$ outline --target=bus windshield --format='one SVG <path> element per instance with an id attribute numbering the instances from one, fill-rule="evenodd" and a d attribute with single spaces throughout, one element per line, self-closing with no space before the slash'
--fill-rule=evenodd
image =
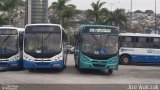
<path id="1" fill-rule="evenodd" d="M 28 26 L 30 27 L 26 28 L 25 35 L 25 43 L 24 41 L 25 45 L 24 43 L 25 47 L 24 48 L 26 52 L 38 55 L 41 54 L 45 55 L 43 54 L 49 55 L 47 54 L 52 54 L 52 55 L 61 51 L 61 29 L 59 27 L 55 26 Z"/>
<path id="2" fill-rule="evenodd" d="M 118 51 L 118 35 L 106 34 L 96 34 L 88 33 L 86 34 L 85 34 L 81 37 L 83 37 L 82 47 L 82 51 L 87 54 L 91 54 L 102 55 L 109 55 L 116 54 Z"/>
<path id="3" fill-rule="evenodd" d="M 61 49 L 61 36 L 60 32 L 59 34 L 54 33 L 56 34 L 33 34 L 35 35 L 31 34 L 26 34 L 26 38 L 25 36 L 26 41 L 25 43 L 26 45 L 25 50 L 29 52 L 40 53 L 55 53 L 60 51 Z"/>
<path id="4" fill-rule="evenodd" d="M 6 36 L 0 36 L 0 53 L 3 54 L 8 54 L 17 53 L 18 51 L 18 37 L 16 36 L 6 35 L 8 36 L 4 35 Z"/>

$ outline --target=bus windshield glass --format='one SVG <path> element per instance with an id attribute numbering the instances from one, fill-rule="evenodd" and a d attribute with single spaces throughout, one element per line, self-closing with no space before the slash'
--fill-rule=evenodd
<path id="1" fill-rule="evenodd" d="M 114 34 L 116 35 L 112 34 L 105 34 L 107 33 L 103 34 L 97 34 L 87 33 L 82 36 L 83 38 L 82 47 L 82 51 L 87 54 L 91 54 L 102 55 L 110 55 L 118 53 L 118 35 Z"/>
<path id="2" fill-rule="evenodd" d="M 17 29 L 0 29 L 0 35 L 18 35 L 18 33 Z"/>
<path id="3" fill-rule="evenodd" d="M 0 53 L 3 54 L 8 54 L 17 53 L 18 51 L 18 38 L 19 37 L 10 35 L 6 35 L 4 36 L 0 36 Z"/>
<path id="4" fill-rule="evenodd" d="M 28 28 L 29 30 L 25 32 L 25 51 L 38 54 L 41 53 L 41 54 L 56 53 L 60 51 L 61 49 L 61 31 L 59 27 L 59 30 L 56 26 L 56 29 L 53 25 L 52 28 L 50 25 L 49 27 L 45 26 L 35 26 L 32 28 L 33 27 Z"/>

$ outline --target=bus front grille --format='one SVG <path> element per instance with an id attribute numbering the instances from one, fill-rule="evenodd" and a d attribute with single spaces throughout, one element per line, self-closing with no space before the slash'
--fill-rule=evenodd
<path id="1" fill-rule="evenodd" d="M 46 63 L 42 62 L 44 63 L 36 63 L 37 66 L 47 66 L 51 63 Z"/>
<path id="2" fill-rule="evenodd" d="M 52 61 L 50 60 L 34 60 L 39 62 L 48 61 Z"/>
<path id="3" fill-rule="evenodd" d="M 101 64 L 91 64 L 95 67 L 105 67 L 105 65 Z"/>

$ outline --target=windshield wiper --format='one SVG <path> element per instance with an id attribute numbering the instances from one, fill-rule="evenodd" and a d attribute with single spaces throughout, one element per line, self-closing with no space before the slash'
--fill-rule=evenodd
<path id="1" fill-rule="evenodd" d="M 107 43 L 110 35 L 108 33 L 107 38 L 105 38 L 105 44 Z M 106 40 L 107 39 L 107 40 Z"/>
<path id="2" fill-rule="evenodd" d="M 47 37 L 44 38 L 44 41 L 48 39 L 49 38 L 51 34 L 48 34 Z"/>
<path id="3" fill-rule="evenodd" d="M 94 34 L 91 34 L 91 35 L 98 43 L 98 38 L 96 38 Z"/>
<path id="4" fill-rule="evenodd" d="M 11 35 L 9 35 L 2 41 L 5 43 Z"/>

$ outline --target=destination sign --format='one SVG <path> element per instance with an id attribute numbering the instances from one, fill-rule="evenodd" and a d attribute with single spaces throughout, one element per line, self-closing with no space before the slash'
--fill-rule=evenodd
<path id="1" fill-rule="evenodd" d="M 100 32 L 106 33 L 110 33 L 111 31 L 111 29 L 100 29 L 90 28 L 89 32 L 95 33 L 93 32 L 98 33 L 102 33 Z"/>
<path id="2" fill-rule="evenodd" d="M 91 33 L 95 34 L 98 33 L 96 34 L 100 33 L 113 34 L 118 34 L 118 28 L 116 27 L 107 26 L 103 25 L 104 26 L 98 25 L 93 25 L 89 26 L 84 26 L 81 28 L 81 32 L 84 33 Z"/>
<path id="3" fill-rule="evenodd" d="M 27 26 L 25 32 L 26 33 L 61 33 L 61 30 L 59 26 L 49 26 L 41 25 L 43 26 L 38 25 L 36 26 Z"/>

